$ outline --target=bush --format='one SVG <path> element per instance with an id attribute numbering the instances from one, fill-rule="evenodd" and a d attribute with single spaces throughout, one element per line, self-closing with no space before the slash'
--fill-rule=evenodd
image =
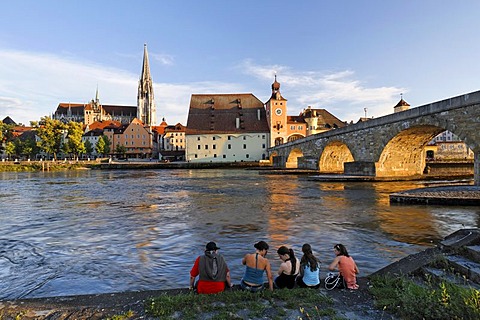
<path id="1" fill-rule="evenodd" d="M 397 314 L 403 318 L 418 319 L 480 319 L 480 291 L 469 287 L 463 287 L 447 282 L 442 282 L 435 284 L 428 281 L 424 285 L 420 285 L 405 277 L 375 277 L 371 279 L 373 285 L 370 289 L 371 293 L 376 297 L 376 306 Z"/>

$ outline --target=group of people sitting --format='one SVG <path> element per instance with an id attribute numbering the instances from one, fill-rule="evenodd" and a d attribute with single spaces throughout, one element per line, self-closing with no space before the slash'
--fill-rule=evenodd
<path id="1" fill-rule="evenodd" d="M 266 272 L 269 290 L 287 288 L 291 289 L 297 286 L 303 288 L 311 288 L 318 289 L 320 285 L 320 262 L 314 255 L 310 244 L 306 243 L 302 247 L 303 257 L 299 260 L 295 255 L 293 249 L 282 246 L 277 249 L 278 258 L 282 260 L 274 280 L 270 263 L 266 257 L 270 246 L 264 241 L 260 241 L 254 244 L 255 252 L 245 255 L 242 260 L 242 264 L 246 266 L 244 275 L 240 283 L 240 288 L 253 292 L 263 290 L 266 286 L 263 276 Z M 233 286 L 227 264 L 223 256 L 218 253 L 219 248 L 214 241 L 206 244 L 205 254 L 197 258 L 190 272 L 190 289 L 202 294 L 215 294 Z M 353 258 L 349 255 L 345 246 L 341 244 L 336 244 L 333 249 L 336 256 L 328 268 L 331 271 L 338 270 L 339 276 L 343 278 L 346 288 L 351 289 L 357 289 L 356 276 L 359 271 Z M 200 279 L 195 282 L 197 275 Z"/>

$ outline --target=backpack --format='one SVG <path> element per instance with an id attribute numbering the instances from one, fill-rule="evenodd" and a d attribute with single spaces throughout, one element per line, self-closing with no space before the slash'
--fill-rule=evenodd
<path id="1" fill-rule="evenodd" d="M 328 273 L 327 277 L 325 279 L 325 287 L 327 290 L 331 290 L 335 288 L 337 288 L 341 289 L 346 288 L 345 282 L 343 276 L 339 275 L 341 274 Z"/>

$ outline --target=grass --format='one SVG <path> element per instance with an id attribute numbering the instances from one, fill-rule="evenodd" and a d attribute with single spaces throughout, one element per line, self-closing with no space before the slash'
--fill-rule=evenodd
<path id="1" fill-rule="evenodd" d="M 241 319 L 239 313 L 249 318 L 262 317 L 266 316 L 272 319 L 283 319 L 287 317 L 289 313 L 293 312 L 298 314 L 298 319 L 319 319 L 326 316 L 335 317 L 336 313 L 331 307 L 333 303 L 331 299 L 323 295 L 318 290 L 298 289 L 290 290 L 277 290 L 273 292 L 266 290 L 262 292 L 254 293 L 239 290 L 233 291 L 228 291 L 212 295 L 200 295 L 192 293 L 185 294 L 171 295 L 165 294 L 147 301 L 145 308 L 147 314 L 163 319 L 195 319 L 200 314 L 208 314 L 210 319 Z"/>
<path id="2" fill-rule="evenodd" d="M 426 281 L 424 285 L 420 285 L 405 277 L 394 277 L 383 276 L 372 278 L 370 291 L 376 297 L 376 306 L 381 309 L 386 310 L 403 318 L 408 319 L 480 319 L 480 291 L 473 288 L 460 286 L 444 281 L 437 283 Z"/>
<path id="3" fill-rule="evenodd" d="M 65 162 L 57 161 L 59 162 L 43 161 L 44 162 L 36 161 L 27 162 L 23 161 L 19 164 L 15 164 L 12 162 L 0 162 L 0 172 L 32 172 L 45 170 L 46 171 L 74 170 L 84 168 L 94 168 L 99 166 L 99 164 L 93 162 L 89 163 L 75 162 Z"/>

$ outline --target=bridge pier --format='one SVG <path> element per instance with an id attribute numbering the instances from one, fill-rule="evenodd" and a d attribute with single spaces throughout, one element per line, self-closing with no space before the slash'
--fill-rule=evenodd
<path id="1" fill-rule="evenodd" d="M 476 151 L 478 152 L 474 152 L 474 183 L 476 186 L 480 186 L 480 151 Z"/>
<path id="2" fill-rule="evenodd" d="M 370 176 L 375 177 L 376 173 L 375 164 L 375 162 L 361 161 L 356 161 L 352 162 L 345 162 L 344 165 L 344 173 L 345 175 L 364 176 Z"/>

